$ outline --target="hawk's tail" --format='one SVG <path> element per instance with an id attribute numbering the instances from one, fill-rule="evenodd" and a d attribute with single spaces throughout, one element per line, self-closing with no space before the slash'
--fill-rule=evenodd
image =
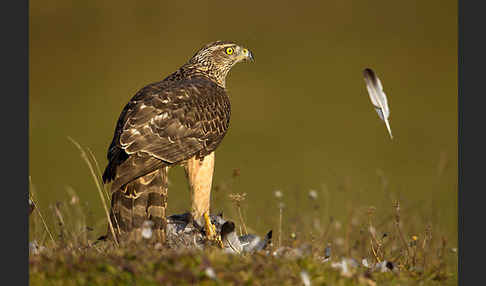
<path id="1" fill-rule="evenodd" d="M 167 197 L 168 183 L 168 167 L 163 167 L 141 177 L 116 190 L 112 190 L 112 196 L 110 216 L 116 235 L 124 241 L 139 241 L 143 238 L 153 241 L 165 242 L 165 232 L 167 223 L 166 218 Z M 143 229 L 148 231 L 142 233 Z"/>

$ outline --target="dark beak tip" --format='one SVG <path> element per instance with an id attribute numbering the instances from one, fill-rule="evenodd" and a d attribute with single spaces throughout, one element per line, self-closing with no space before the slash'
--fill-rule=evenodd
<path id="1" fill-rule="evenodd" d="M 252 52 L 250 51 L 248 51 L 248 57 L 251 62 L 253 62 L 254 61 L 254 57 Z"/>

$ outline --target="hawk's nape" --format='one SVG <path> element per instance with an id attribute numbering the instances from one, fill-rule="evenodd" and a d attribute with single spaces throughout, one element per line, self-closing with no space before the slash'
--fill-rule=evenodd
<path id="1" fill-rule="evenodd" d="M 163 80 L 146 86 L 137 92 L 122 111 L 118 120 L 112 142 L 108 150 L 108 163 L 103 175 L 103 181 L 107 183 L 113 181 L 111 188 L 112 198 L 110 216 L 117 235 L 124 241 L 124 238 L 141 240 L 141 229 L 144 221 L 150 220 L 155 232 L 154 240 L 163 241 L 165 236 L 168 181 L 168 168 L 174 165 L 181 165 L 185 167 L 191 190 L 192 208 L 191 212 L 195 221 L 201 223 L 202 215 L 209 215 L 209 197 L 214 166 L 214 152 L 222 140 L 228 129 L 231 109 L 229 98 L 225 89 L 226 75 L 234 64 L 246 60 L 254 60 L 251 52 L 231 42 L 218 41 L 207 45 L 201 49 L 183 66 Z"/>

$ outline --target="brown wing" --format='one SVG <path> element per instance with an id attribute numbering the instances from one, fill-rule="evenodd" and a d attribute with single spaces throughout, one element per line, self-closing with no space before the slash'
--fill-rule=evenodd
<path id="1" fill-rule="evenodd" d="M 162 82 L 147 86 L 134 96 L 122 113 L 118 122 L 113 141 L 108 153 L 109 164 L 103 177 L 106 182 L 115 179 L 114 185 L 121 186 L 136 178 L 144 175 L 164 165 L 176 164 L 195 156 L 202 157 L 212 152 L 219 145 L 229 126 L 230 108 L 229 99 L 224 89 L 207 79 L 200 77 L 170 83 Z"/>

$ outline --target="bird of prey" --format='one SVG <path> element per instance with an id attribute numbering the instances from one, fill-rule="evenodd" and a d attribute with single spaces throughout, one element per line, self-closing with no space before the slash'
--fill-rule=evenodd
<path id="1" fill-rule="evenodd" d="M 112 182 L 111 189 L 112 195 L 110 217 L 116 236 L 122 239 L 139 239 L 143 222 L 149 220 L 153 222 L 154 233 L 158 241 L 164 241 L 167 223 L 166 214 L 168 183 L 168 169 L 174 165 L 184 166 L 189 183 L 191 198 L 191 213 L 193 221 L 200 227 L 204 226 L 206 235 L 209 240 L 219 240 L 209 217 L 211 187 L 215 157 L 214 153 L 228 130 L 230 117 L 230 100 L 226 91 L 226 77 L 231 68 L 237 63 L 245 61 L 253 61 L 253 55 L 248 49 L 229 41 L 216 41 L 205 46 L 195 53 L 193 57 L 176 71 L 161 81 L 150 84 L 139 90 L 126 105 L 122 111 L 117 122 L 112 142 L 108 149 L 107 157 L 109 161 L 102 178 L 104 183 Z"/>

